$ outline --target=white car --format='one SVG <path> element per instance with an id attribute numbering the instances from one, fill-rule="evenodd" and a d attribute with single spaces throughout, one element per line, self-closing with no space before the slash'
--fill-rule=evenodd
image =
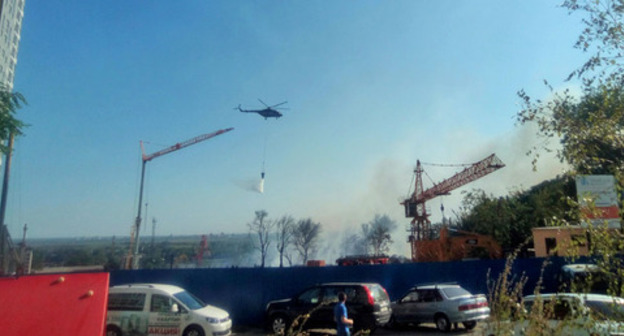
<path id="1" fill-rule="evenodd" d="M 556 294 L 542 294 L 523 297 L 524 307 L 522 316 L 514 321 L 497 322 L 493 321 L 488 324 L 484 334 L 489 336 L 498 335 L 523 335 L 536 334 L 530 329 L 539 329 L 541 334 L 583 336 L 624 336 L 624 298 L 600 294 L 560 293 Z M 539 323 L 545 321 L 545 325 Z"/>
<path id="2" fill-rule="evenodd" d="M 584 292 L 600 294 L 606 294 L 609 287 L 609 280 L 605 273 L 595 264 L 568 264 L 563 266 L 562 265 L 560 276 L 559 278 L 561 290 L 571 292 Z"/>
<path id="3" fill-rule="evenodd" d="M 232 322 L 228 313 L 222 309 L 205 304 L 188 292 L 177 286 L 161 284 L 130 284 L 111 287 L 109 290 L 106 329 L 106 336 L 130 336 L 139 335 L 143 336 L 162 335 L 195 336 L 227 336 L 231 334 Z"/>

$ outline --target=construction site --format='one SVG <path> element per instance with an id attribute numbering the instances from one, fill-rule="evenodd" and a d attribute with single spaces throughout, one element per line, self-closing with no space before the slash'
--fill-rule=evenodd
<path id="1" fill-rule="evenodd" d="M 400 204 L 404 207 L 405 217 L 410 219 L 407 241 L 411 252 L 409 259 L 413 262 L 436 262 L 478 259 L 495 259 L 504 257 L 499 244 L 490 236 L 460 230 L 444 222 L 433 226 L 429 218 L 431 211 L 426 203 L 439 196 L 449 195 L 452 191 L 505 167 L 504 163 L 493 154 L 473 164 L 462 165 L 463 170 L 444 180 L 434 184 L 429 188 L 424 188 L 423 177 L 426 173 L 420 160 L 417 161 L 413 178 L 413 193 Z M 177 252 L 161 252 L 155 242 L 155 219 L 152 220 L 152 236 L 143 239 L 144 246 L 140 248 L 139 234 L 142 221 L 142 207 L 138 207 L 137 214 L 129 239 L 112 239 L 111 245 L 106 248 L 110 255 L 119 255 L 124 248 L 127 252 L 117 263 L 108 261 L 104 267 L 117 267 L 123 269 L 139 269 L 139 260 L 144 259 L 145 268 L 161 267 L 172 268 L 235 266 L 236 263 L 219 261 L 233 257 L 225 257 L 219 245 L 211 246 L 211 244 L 219 244 L 219 239 L 204 234 L 190 239 L 182 240 Z M 27 228 L 25 224 L 21 241 L 17 244 L 4 225 L 2 244 L 0 248 L 3 274 L 32 274 L 33 250 L 28 247 L 26 236 Z M 204 141 L 232 130 L 231 128 L 203 135 L 147 155 L 142 142 L 142 170 L 139 197 L 140 205 L 143 194 L 145 169 L 147 162 L 164 155 Z M 387 264 L 398 261 L 387 256 L 365 255 L 344 256 L 335 261 L 337 265 Z M 253 253 L 252 241 L 244 242 L 237 250 L 246 253 Z M 321 266 L 330 265 L 331 261 L 322 260 L 318 261 L 308 261 L 308 266 Z M 445 211 L 442 204 L 441 211 Z"/>
<path id="2" fill-rule="evenodd" d="M 427 189 L 423 187 L 423 178 L 424 170 L 419 159 L 414 171 L 415 179 L 414 191 L 410 198 L 406 199 L 401 203 L 404 207 L 406 218 L 412 218 L 408 239 L 411 249 L 411 259 L 415 262 L 453 261 L 475 258 L 495 259 L 503 257 L 502 250 L 498 243 L 491 237 L 471 232 L 451 229 L 443 223 L 434 229 L 429 219 L 430 213 L 425 203 L 439 196 L 448 195 L 452 191 L 504 167 L 504 164 L 494 153 L 484 159 L 468 166 L 458 173 L 438 183 Z"/>

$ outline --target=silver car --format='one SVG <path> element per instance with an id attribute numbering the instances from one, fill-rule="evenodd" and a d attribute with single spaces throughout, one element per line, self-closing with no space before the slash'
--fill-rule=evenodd
<path id="1" fill-rule="evenodd" d="M 449 331 L 454 323 L 462 323 L 466 329 L 470 330 L 476 327 L 477 321 L 487 319 L 491 313 L 485 295 L 474 295 L 457 284 L 435 284 L 429 285 L 415 286 L 399 300 L 392 304 L 391 326 L 434 322 L 440 331 Z"/>
<path id="2" fill-rule="evenodd" d="M 484 328 L 484 335 L 490 336 L 507 334 L 520 335 L 530 335 L 537 329 L 543 334 L 581 336 L 624 336 L 624 298 L 600 294 L 558 293 L 547 293 L 549 294 L 530 295 L 523 298 L 524 314 L 513 320 L 493 322 Z"/>

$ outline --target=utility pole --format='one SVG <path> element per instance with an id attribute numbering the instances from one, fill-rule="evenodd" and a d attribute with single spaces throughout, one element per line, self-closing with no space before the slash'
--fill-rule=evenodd
<path id="1" fill-rule="evenodd" d="M 155 242 L 155 234 L 156 222 L 157 222 L 155 218 L 153 216 L 152 221 L 152 232 L 151 243 L 151 247 L 152 251 L 154 250 Z"/>
<path id="2" fill-rule="evenodd" d="M 13 145 L 14 143 L 14 135 L 12 132 L 9 138 L 8 151 L 6 155 L 5 166 L 2 190 L 0 201 L 0 274 L 7 274 L 9 265 L 8 258 L 8 251 L 9 247 L 8 240 L 9 239 L 8 230 L 5 224 L 6 202 L 7 204 L 8 187 L 9 177 Z"/>

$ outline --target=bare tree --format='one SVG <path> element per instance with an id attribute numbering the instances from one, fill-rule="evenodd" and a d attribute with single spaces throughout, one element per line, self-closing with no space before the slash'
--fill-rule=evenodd
<path id="1" fill-rule="evenodd" d="M 288 262 L 289 266 L 292 266 L 293 264 L 293 257 L 291 253 L 287 251 L 286 251 L 284 255 L 284 257 Z"/>
<path id="2" fill-rule="evenodd" d="M 255 219 L 250 223 L 248 225 L 250 232 L 257 235 L 258 239 L 258 244 L 255 248 L 259 250 L 261 255 L 261 267 L 265 267 L 265 262 L 267 254 L 271 241 L 270 236 L 274 223 L 267 219 L 268 213 L 264 210 L 260 210 L 255 212 Z"/>
<path id="3" fill-rule="evenodd" d="M 376 214 L 374 219 L 371 222 L 362 224 L 362 231 L 363 237 L 367 245 L 367 250 L 371 249 L 374 255 L 380 255 L 389 252 L 391 243 L 393 242 L 391 238 L 391 232 L 396 229 L 397 225 L 389 216 Z"/>
<path id="4" fill-rule="evenodd" d="M 279 267 L 283 267 L 283 261 L 284 257 L 288 258 L 285 254 L 288 247 L 292 242 L 292 240 L 295 223 L 294 219 L 290 216 L 285 215 L 278 220 L 275 224 L 277 241 L 277 245 L 276 247 L 279 254 Z"/>
<path id="5" fill-rule="evenodd" d="M 310 218 L 298 221 L 293 232 L 293 244 L 301 257 L 303 265 L 307 262 L 309 257 L 315 250 L 321 230 L 321 225 L 318 223 L 314 223 Z"/>

